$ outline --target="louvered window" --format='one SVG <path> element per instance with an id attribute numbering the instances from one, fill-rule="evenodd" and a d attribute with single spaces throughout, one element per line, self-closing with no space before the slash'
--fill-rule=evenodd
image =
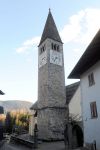
<path id="1" fill-rule="evenodd" d="M 58 51 L 59 53 L 59 45 L 52 43 L 51 46 L 52 50 Z"/>
<path id="2" fill-rule="evenodd" d="M 40 49 L 40 54 L 44 52 L 46 50 L 46 46 L 44 44 Z"/>

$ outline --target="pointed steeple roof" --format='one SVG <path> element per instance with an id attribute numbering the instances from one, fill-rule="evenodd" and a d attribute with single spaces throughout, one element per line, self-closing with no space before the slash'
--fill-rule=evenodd
<path id="1" fill-rule="evenodd" d="M 57 41 L 62 43 L 61 39 L 58 32 L 57 28 L 52 15 L 50 9 L 49 10 L 49 11 L 45 26 L 43 31 L 41 39 L 39 45 L 47 38 L 49 38 Z"/>

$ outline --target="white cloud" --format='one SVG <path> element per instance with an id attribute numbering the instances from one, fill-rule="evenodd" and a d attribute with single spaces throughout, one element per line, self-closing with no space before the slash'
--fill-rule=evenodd
<path id="1" fill-rule="evenodd" d="M 28 48 L 29 47 L 23 46 L 16 49 L 17 54 L 18 53 L 22 53 L 25 52 Z"/>
<path id="2" fill-rule="evenodd" d="M 60 32 L 62 39 L 64 43 L 73 42 L 78 42 L 82 44 L 88 44 L 94 36 L 100 27 L 100 9 L 88 8 L 87 9 L 79 11 L 78 13 L 74 15 L 69 18 L 69 23 L 65 25 L 61 32 Z"/>
<path id="3" fill-rule="evenodd" d="M 73 44 L 75 43 L 88 45 L 89 43 L 92 39 L 100 27 L 100 9 L 91 8 L 87 8 L 87 9 L 82 10 L 73 15 L 69 18 L 69 22 L 64 26 L 60 33 L 62 40 L 65 44 L 69 42 L 71 42 Z M 29 39 L 22 43 L 22 44 L 23 45 L 16 49 L 17 54 L 18 53 L 21 53 L 28 52 L 31 47 L 32 49 L 32 46 L 36 46 L 33 48 L 36 48 L 40 40 L 40 37 L 38 36 L 36 37 L 32 37 L 34 38 Z M 76 49 L 75 51 L 77 51 Z"/>
<path id="4" fill-rule="evenodd" d="M 81 28 L 80 23 L 81 19 L 83 16 L 83 12 L 80 12 L 76 15 L 74 15 L 69 18 L 69 23 L 65 25 L 61 32 L 60 32 L 62 39 L 64 42 L 65 43 L 69 42 L 75 39 L 76 37 L 77 39 L 77 37 L 81 31 Z"/>
<path id="5" fill-rule="evenodd" d="M 27 57 L 27 62 L 32 63 L 33 63 L 33 60 L 30 56 L 28 59 Z"/>
<path id="6" fill-rule="evenodd" d="M 26 52 L 31 48 L 33 47 L 31 46 L 37 46 L 40 40 L 40 37 L 36 37 L 32 38 L 28 40 L 27 40 L 24 42 L 23 42 L 22 46 L 16 49 L 17 54 L 18 53 L 22 53 Z"/>
<path id="7" fill-rule="evenodd" d="M 27 40 L 22 44 L 25 46 L 32 46 L 33 44 L 37 45 L 39 43 L 40 37 L 35 37 L 29 40 Z"/>

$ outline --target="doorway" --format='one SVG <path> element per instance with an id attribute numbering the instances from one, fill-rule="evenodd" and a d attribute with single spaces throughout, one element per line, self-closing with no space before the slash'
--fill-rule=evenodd
<path id="1" fill-rule="evenodd" d="M 72 131 L 73 143 L 73 147 L 77 148 L 78 147 L 82 147 L 83 145 L 83 132 L 80 126 L 76 124 L 77 125 L 73 125 Z"/>

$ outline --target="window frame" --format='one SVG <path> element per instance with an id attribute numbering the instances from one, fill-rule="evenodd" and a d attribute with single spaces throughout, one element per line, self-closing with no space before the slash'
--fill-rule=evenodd
<path id="1" fill-rule="evenodd" d="M 40 54 L 41 55 L 46 49 L 45 43 L 40 49 L 39 55 Z"/>
<path id="2" fill-rule="evenodd" d="M 94 77 L 94 73 L 93 72 L 88 75 L 88 79 L 89 87 L 94 85 L 95 83 Z"/>
<path id="3" fill-rule="evenodd" d="M 59 45 L 55 43 L 51 43 L 51 49 L 55 51 L 60 52 L 60 46 Z"/>
<path id="4" fill-rule="evenodd" d="M 94 102 L 90 102 L 90 106 L 91 114 L 91 119 L 99 118 L 98 117 L 97 106 L 96 101 L 92 101 Z"/>

